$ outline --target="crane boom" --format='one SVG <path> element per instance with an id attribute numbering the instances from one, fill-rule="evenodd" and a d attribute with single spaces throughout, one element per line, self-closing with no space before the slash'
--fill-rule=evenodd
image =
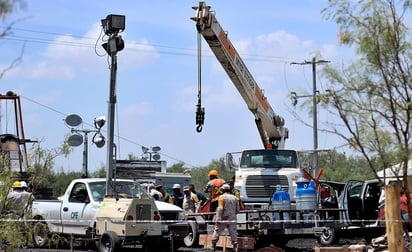
<path id="1" fill-rule="evenodd" d="M 284 143 L 288 136 L 288 130 L 284 126 L 284 119 L 275 113 L 264 94 L 262 89 L 258 85 L 251 74 L 240 56 L 217 20 L 214 13 L 210 11 L 210 7 L 203 2 L 199 2 L 199 6 L 193 7 L 196 11 L 196 16 L 191 18 L 196 22 L 196 26 L 198 31 L 203 37 L 230 78 L 247 105 L 249 110 L 253 113 L 258 130 L 263 144 L 265 148 L 284 148 Z"/>

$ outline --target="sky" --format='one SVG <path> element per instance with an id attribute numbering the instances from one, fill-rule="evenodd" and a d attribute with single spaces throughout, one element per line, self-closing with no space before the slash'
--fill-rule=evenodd
<path id="1" fill-rule="evenodd" d="M 28 0 L 24 9 L 19 9 L 2 21 L 0 31 L 14 21 L 12 34 L 0 40 L 0 69 L 5 69 L 24 50 L 21 64 L 6 72 L 0 80 L 0 94 L 11 90 L 20 96 L 21 101 L 25 138 L 41 140 L 41 148 L 51 149 L 61 146 L 72 129 L 64 122 L 67 115 L 78 114 L 83 120 L 83 124 L 75 128 L 83 130 L 94 129 L 93 122 L 94 118 L 108 115 L 108 108 L 110 80 L 109 58 L 103 48 L 101 20 L 110 14 L 126 15 L 126 29 L 120 33 L 125 42 L 125 47 L 117 56 L 115 139 L 117 159 L 127 159 L 128 155 L 142 156 L 142 146 L 148 147 L 161 146 L 161 159 L 167 161 L 168 166 L 182 162 L 189 168 L 209 165 L 212 160 L 224 157 L 227 152 L 236 152 L 245 149 L 263 148 L 252 114 L 204 40 L 202 38 L 202 105 L 205 109 L 205 121 L 201 134 L 196 131 L 195 117 L 198 84 L 197 35 L 195 24 L 190 18 L 196 14 L 192 7 L 198 5 L 199 1 L 98 1 Z M 289 94 L 294 91 L 301 95 L 311 95 L 313 86 L 311 64 L 303 65 L 290 64 L 311 61 L 313 57 L 339 65 L 350 60 L 354 54 L 351 49 L 338 45 L 338 26 L 322 17 L 321 10 L 327 6 L 327 1 L 317 0 L 297 1 L 282 1 L 264 0 L 258 1 L 210 0 L 205 3 L 210 5 L 218 20 L 264 93 L 276 113 L 284 118 L 290 134 L 285 147 L 300 150 L 313 150 L 313 134 L 311 109 L 298 106 L 312 98 L 300 98 L 296 107 L 291 104 Z M 55 158 L 56 169 L 60 171 L 81 171 L 84 145 L 80 145 L 67 157 Z M 106 163 L 107 147 L 97 148 L 91 141 L 93 133 L 88 135 L 88 171 L 96 170 Z M 318 131 L 318 149 L 340 149 L 343 140 L 334 135 Z M 4 100 L 1 105 L 1 132 L 13 133 L 14 127 L 11 118 L 10 106 Z M 318 124 L 320 128 L 333 117 L 327 109 L 318 107 Z M 320 74 L 322 66 L 318 65 L 316 82 L 319 92 L 324 92 L 329 84 Z M 103 135 L 107 134 L 107 123 L 102 129 Z"/>

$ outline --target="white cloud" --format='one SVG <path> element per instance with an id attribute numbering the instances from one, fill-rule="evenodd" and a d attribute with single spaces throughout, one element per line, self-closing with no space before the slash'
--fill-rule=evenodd
<path id="1" fill-rule="evenodd" d="M 106 72 L 110 61 L 102 46 L 104 42 L 98 39 L 101 29 L 100 24 L 95 24 L 83 37 L 77 38 L 69 34 L 56 37 L 52 41 L 41 55 L 40 60 L 36 63 L 31 62 L 29 67 L 23 64 L 10 72 L 10 76 L 24 76 L 39 79 L 74 79 L 80 74 L 87 72 Z M 131 68 L 138 68 L 153 64 L 160 56 L 155 47 L 149 44 L 147 40 L 143 39 L 140 42 L 128 40 L 125 41 L 125 48 L 122 52 L 122 57 L 118 60 L 122 65 L 122 69 Z"/>

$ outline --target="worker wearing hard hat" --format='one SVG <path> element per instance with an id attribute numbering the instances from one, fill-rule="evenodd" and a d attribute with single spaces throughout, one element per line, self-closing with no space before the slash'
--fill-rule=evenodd
<path id="1" fill-rule="evenodd" d="M 183 189 L 184 198 L 183 199 L 183 209 L 184 213 L 188 214 L 189 213 L 193 213 L 197 212 L 198 207 L 200 202 L 196 194 L 192 192 L 189 186 L 184 186 Z"/>
<path id="2" fill-rule="evenodd" d="M 29 187 L 27 183 L 25 182 L 27 181 L 20 181 L 22 186 L 22 188 L 24 191 L 31 192 L 31 188 L 30 190 Z"/>
<path id="3" fill-rule="evenodd" d="M 180 207 L 181 209 L 183 206 L 183 198 L 184 196 L 182 192 L 181 191 L 181 185 L 179 184 L 174 184 L 172 188 L 173 189 L 173 193 L 169 198 L 169 203 Z"/>
<path id="4" fill-rule="evenodd" d="M 7 204 L 6 202 L 7 208 L 8 210 L 13 212 L 19 216 L 22 217 L 30 205 L 33 198 L 32 199 L 32 194 L 24 190 L 23 187 L 22 183 L 19 181 L 14 181 L 12 185 L 12 191 L 8 194 L 7 199 Z"/>
<path id="5" fill-rule="evenodd" d="M 154 199 L 156 200 L 163 201 L 163 194 L 159 191 L 157 190 L 155 185 L 154 184 L 150 184 L 148 187 L 148 191 L 150 196 Z"/>
<path id="6" fill-rule="evenodd" d="M 218 197 L 218 207 L 216 211 L 216 221 L 214 231 L 212 237 L 212 246 L 215 251 L 216 245 L 220 235 L 226 227 L 228 229 L 233 246 L 233 251 L 237 251 L 237 215 L 240 210 L 239 205 L 239 201 L 237 197 L 231 193 L 231 189 L 228 184 L 224 184 L 221 188 L 224 193 Z"/>
<path id="7" fill-rule="evenodd" d="M 211 198 L 210 196 L 211 201 L 210 206 L 210 212 L 215 212 L 216 209 L 218 205 L 218 200 L 219 196 L 223 194 L 223 192 L 221 188 L 225 183 L 225 181 L 217 176 L 219 175 L 217 170 L 210 170 L 208 174 L 210 180 L 209 180 L 204 191 L 206 193 L 211 193 Z"/>

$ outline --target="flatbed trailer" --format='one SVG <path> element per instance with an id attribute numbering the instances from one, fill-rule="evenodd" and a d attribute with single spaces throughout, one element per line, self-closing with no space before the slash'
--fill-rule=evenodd
<path id="1" fill-rule="evenodd" d="M 373 224 L 369 225 L 352 225 L 344 221 L 339 217 L 347 210 L 340 208 L 298 209 L 294 209 L 292 204 L 292 208 L 287 210 L 271 209 L 247 210 L 241 211 L 237 216 L 238 244 L 238 249 L 248 251 L 272 245 L 279 246 L 284 246 L 291 240 L 298 238 L 315 238 L 322 246 L 327 246 L 336 244 L 340 238 L 349 237 L 363 237 L 367 240 L 380 236 L 385 232 L 385 227 Z M 186 247 L 197 247 L 210 248 L 211 240 L 214 224 L 213 220 L 208 222 L 205 217 L 214 213 L 195 213 L 187 215 L 188 233 L 183 240 Z M 229 236 L 222 235 L 219 244 L 227 248 L 231 248 L 231 244 Z"/>

